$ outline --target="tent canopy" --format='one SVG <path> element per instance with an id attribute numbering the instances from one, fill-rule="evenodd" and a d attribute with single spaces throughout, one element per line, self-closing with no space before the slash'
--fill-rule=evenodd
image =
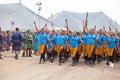
<path id="1" fill-rule="evenodd" d="M 40 16 L 33 12 L 29 9 L 23 5 L 19 3 L 14 3 L 16 4 L 0 4 L 0 27 L 4 30 L 13 30 L 17 27 L 21 28 L 19 29 L 24 31 L 28 29 L 29 29 L 33 31 L 35 30 L 34 27 L 33 21 L 36 21 L 37 25 L 39 29 L 45 25 L 46 24 L 48 24 L 48 29 L 52 28 L 50 27 L 50 23 L 49 20 L 46 19 Z"/>
<path id="2" fill-rule="evenodd" d="M 83 19 L 84 21 L 86 17 L 86 13 L 79 13 L 64 11 L 61 12 L 56 14 L 55 14 L 53 18 L 54 23 L 56 23 L 56 25 L 63 27 L 65 26 L 65 19 L 69 20 L 68 21 L 68 24 L 71 30 L 78 31 L 82 31 L 82 25 Z M 103 28 L 104 25 L 106 28 L 106 30 L 108 30 L 110 26 L 114 31 L 117 27 L 118 30 L 120 27 L 120 25 L 118 24 L 105 14 L 102 12 L 95 12 L 91 13 L 88 13 L 88 28 L 91 28 L 95 26 L 95 24 L 97 29 Z"/>

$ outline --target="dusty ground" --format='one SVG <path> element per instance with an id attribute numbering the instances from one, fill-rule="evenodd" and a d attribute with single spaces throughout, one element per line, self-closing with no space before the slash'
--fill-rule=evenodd
<path id="1" fill-rule="evenodd" d="M 70 66 L 71 61 L 70 60 L 66 63 L 65 63 L 60 66 L 58 64 L 58 60 L 57 60 L 53 63 L 47 62 L 44 64 L 38 64 L 39 57 L 38 56 L 28 57 L 22 58 L 20 53 L 19 58 L 19 60 L 15 60 L 13 57 L 14 54 L 9 52 L 4 53 L 5 56 L 3 60 L 0 60 L 0 80 L 120 80 L 120 62 L 115 64 L 115 67 L 113 68 L 111 68 L 105 64 L 105 62 L 100 63 L 102 64 L 96 64 L 92 69 L 91 67 L 86 65 L 83 62 L 82 64 L 82 59 L 79 65 L 75 66 L 74 67 Z"/>

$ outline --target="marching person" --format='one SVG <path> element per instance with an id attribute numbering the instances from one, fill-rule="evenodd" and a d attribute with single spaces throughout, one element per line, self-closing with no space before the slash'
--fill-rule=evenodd
<path id="1" fill-rule="evenodd" d="M 82 34 L 78 32 L 78 38 L 79 36 L 82 42 L 80 42 L 79 47 L 78 45 L 78 50 L 76 56 L 76 60 L 78 64 L 79 62 L 80 56 L 81 56 L 83 51 L 82 46 L 83 42 L 82 44 L 83 41 L 82 40 Z"/>
<path id="2" fill-rule="evenodd" d="M 39 32 L 38 36 L 39 34 L 39 45 L 38 54 L 40 54 L 40 59 L 39 64 L 41 64 L 42 59 L 44 64 L 45 62 L 45 51 L 47 40 L 47 36 L 45 35 L 44 28 L 43 29 L 42 27 L 41 32 Z"/>
<path id="3" fill-rule="evenodd" d="M 23 41 L 23 39 L 21 33 L 20 31 L 19 33 L 19 28 L 16 28 L 16 32 L 14 32 L 12 38 L 12 42 L 13 48 L 15 52 L 15 59 L 18 59 L 18 55 L 20 51 L 21 45 Z"/>
<path id="4" fill-rule="evenodd" d="M 83 41 L 82 40 L 80 36 L 79 37 L 75 31 L 71 34 L 70 35 L 70 42 L 69 42 L 71 54 L 72 60 L 72 65 L 73 67 L 76 63 L 77 64 L 76 54 L 77 54 L 79 44 L 81 44 L 79 43 Z"/>
<path id="5" fill-rule="evenodd" d="M 95 50 L 96 58 L 99 64 L 102 60 L 102 56 L 104 55 L 104 42 L 105 44 L 104 37 L 105 37 L 102 31 L 102 29 L 99 29 L 97 36 L 97 40 L 96 38 L 97 42 L 96 40 L 97 44 L 97 48 Z"/>
<path id="6" fill-rule="evenodd" d="M 62 60 L 64 64 L 63 57 L 64 49 L 64 45 L 65 41 L 66 43 L 65 38 L 63 34 L 62 30 L 58 30 L 60 31 L 57 33 L 56 39 L 55 37 L 56 41 L 55 39 L 56 48 L 59 58 L 59 64 L 60 66 L 62 62 Z"/>
<path id="7" fill-rule="evenodd" d="M 93 64 L 92 56 L 95 45 L 96 35 L 95 33 L 94 35 L 95 31 L 94 33 L 95 29 L 96 28 L 92 28 L 88 30 L 85 22 L 84 31 L 87 36 L 86 39 L 87 43 L 86 50 L 85 60 L 86 58 L 86 64 L 91 64 L 89 65 Z"/>
<path id="8" fill-rule="evenodd" d="M 35 27 L 37 32 L 38 32 L 39 39 L 38 43 L 39 41 L 39 45 L 37 46 L 39 46 L 38 50 L 38 54 L 40 55 L 39 65 L 40 63 L 41 65 L 42 59 L 44 64 L 45 62 L 45 52 L 47 40 L 48 40 L 45 32 L 45 29 L 47 25 L 46 23 L 45 26 L 39 31 L 38 31 L 37 26 L 35 21 L 34 20 L 34 25 Z"/>
<path id="9" fill-rule="evenodd" d="M 55 43 L 54 38 L 54 33 L 52 32 L 50 32 L 50 36 L 48 38 L 49 42 L 47 42 L 47 50 L 48 60 L 50 60 L 50 62 L 53 62 L 55 57 L 54 50 L 54 41 Z"/>
<path id="10" fill-rule="evenodd" d="M 107 63 L 110 67 L 114 67 L 114 61 L 113 54 L 116 48 L 116 50 L 118 50 L 118 46 L 116 45 L 118 42 L 114 32 L 110 32 L 109 34 L 110 34 L 108 37 L 108 41 L 107 42 L 108 46 L 106 54 L 107 54 L 108 58 Z"/>
<path id="11" fill-rule="evenodd" d="M 70 54 L 68 53 L 70 53 L 70 49 L 68 45 L 65 43 L 64 44 L 64 53 L 65 61 L 69 61 L 68 60 Z M 69 39 L 69 35 L 68 37 L 67 31 L 65 31 L 64 34 L 65 39 L 67 42 L 68 44 Z"/>

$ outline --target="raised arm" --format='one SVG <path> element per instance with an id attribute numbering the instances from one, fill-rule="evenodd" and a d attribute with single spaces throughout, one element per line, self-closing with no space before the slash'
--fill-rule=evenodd
<path id="1" fill-rule="evenodd" d="M 39 31 L 37 27 L 35 20 L 34 22 L 34 26 L 37 32 Z"/>
<path id="2" fill-rule="evenodd" d="M 84 20 L 82 21 L 83 33 L 85 33 L 85 24 Z"/>
<path id="3" fill-rule="evenodd" d="M 45 24 L 43 28 L 44 30 L 47 29 L 47 24 Z"/>
<path id="4" fill-rule="evenodd" d="M 54 25 L 52 21 L 51 23 L 51 26 L 53 31 L 55 31 Z"/>

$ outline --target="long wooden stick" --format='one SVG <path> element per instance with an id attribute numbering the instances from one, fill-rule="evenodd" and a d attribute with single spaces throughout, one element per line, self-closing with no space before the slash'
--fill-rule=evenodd
<path id="1" fill-rule="evenodd" d="M 87 28 L 88 20 L 88 11 L 86 14 L 85 25 Z"/>
<path id="2" fill-rule="evenodd" d="M 87 33 L 88 31 L 88 27 L 87 29 L 88 21 L 88 12 L 86 13 L 85 24 L 85 29 Z"/>
<path id="3" fill-rule="evenodd" d="M 65 19 L 66 25 L 67 30 L 69 30 L 68 22 L 67 19 Z"/>

